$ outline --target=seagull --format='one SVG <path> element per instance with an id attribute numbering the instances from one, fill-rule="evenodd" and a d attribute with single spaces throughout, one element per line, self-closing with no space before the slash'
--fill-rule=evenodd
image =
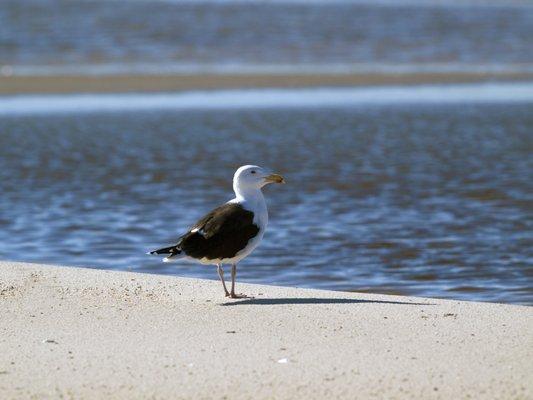
<path id="1" fill-rule="evenodd" d="M 209 212 L 199 220 L 184 234 L 179 238 L 176 245 L 152 251 L 148 254 L 168 255 L 162 261 L 168 262 L 184 258 L 194 260 L 207 265 L 216 265 L 218 274 L 223 286 L 226 297 L 235 298 L 245 298 L 249 296 L 235 293 L 235 281 L 238 263 L 250 254 L 259 244 L 262 239 L 268 223 L 268 212 L 265 200 L 261 189 L 266 185 L 272 183 L 285 183 L 284 178 L 280 175 L 268 172 L 256 165 L 246 165 L 237 169 L 233 178 L 233 189 L 235 193 L 235 198 Z M 224 280 L 223 264 L 231 264 L 232 291 L 228 291 Z"/>

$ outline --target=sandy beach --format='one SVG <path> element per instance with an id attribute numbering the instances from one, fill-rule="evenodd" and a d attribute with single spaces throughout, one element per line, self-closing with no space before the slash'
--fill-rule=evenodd
<path id="1" fill-rule="evenodd" d="M 420 298 L 323 291 L 239 284 L 238 289 L 256 297 L 251 300 L 228 300 L 223 297 L 219 282 L 154 275 L 7 262 L 0 262 L 0 318 L 2 322 L 0 340 L 0 393 L 1 399 L 94 398 L 136 399 L 219 398 L 243 399 L 290 398 L 525 399 L 532 397 L 533 313 L 529 307 Z"/>
<path id="2" fill-rule="evenodd" d="M 433 72 L 431 73 L 403 73 L 399 74 L 379 73 L 331 74 L 199 74 L 195 75 L 173 74 L 84 75 L 0 76 L 0 95 L 26 94 L 79 93 L 121 93 L 144 92 L 172 92 L 177 91 L 246 88 L 290 88 L 364 86 L 385 85 L 439 84 L 456 83 L 533 81 L 533 74 L 526 72 L 497 72 L 477 73 L 473 72 L 441 73 Z"/>
<path id="3" fill-rule="evenodd" d="M 533 295 L 531 275 L 531 157 L 530 144 L 533 124 L 533 1 L 529 0 L 312 0 L 115 1 L 3 0 L 0 13 L 0 400 L 54 399 L 218 399 L 533 400 Z M 250 254 L 238 267 L 236 291 L 251 297 L 232 299 L 225 296 L 216 268 L 179 257 L 162 262 L 163 255 L 177 239 L 180 253 L 199 259 L 234 260 Z M 189 240 L 179 240 L 208 213 L 210 221 Z M 252 255 L 241 248 L 257 239 L 262 242 Z M 288 185 L 264 185 L 280 180 L 269 173 L 281 174 Z M 236 169 L 251 166 L 241 178 L 233 179 Z M 231 266 L 227 265 L 225 282 L 231 285 Z"/>

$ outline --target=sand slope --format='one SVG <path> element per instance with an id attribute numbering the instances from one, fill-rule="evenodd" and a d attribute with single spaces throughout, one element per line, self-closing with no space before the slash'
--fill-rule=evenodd
<path id="1" fill-rule="evenodd" d="M 225 300 L 218 282 L 140 274 L 4 262 L 0 262 L 0 399 L 54 398 L 93 399 L 102 398 L 125 399 L 199 399 L 334 398 L 357 399 L 371 398 L 440 399 L 533 399 L 533 308 L 505 305 L 249 285 L 239 285 L 238 289 L 257 296 L 255 300 Z"/>

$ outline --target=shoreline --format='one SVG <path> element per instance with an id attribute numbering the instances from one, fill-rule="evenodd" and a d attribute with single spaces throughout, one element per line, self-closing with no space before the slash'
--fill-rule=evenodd
<path id="1" fill-rule="evenodd" d="M 266 88 L 294 88 L 341 87 L 440 84 L 467 83 L 533 81 L 533 73 L 527 72 L 431 72 L 425 73 L 416 72 L 412 73 L 358 73 L 340 74 L 314 73 L 298 74 L 294 73 L 266 74 L 140 74 L 118 75 L 74 75 L 24 76 L 18 75 L 0 76 L 0 95 L 34 94 L 101 93 L 166 92 L 225 89 Z"/>
<path id="2" fill-rule="evenodd" d="M 4 322 L 0 342 L 0 398 L 237 398 L 354 398 L 422 398 L 426 399 L 467 398 L 530 398 L 533 394 L 532 373 L 533 307 L 409 297 L 340 292 L 245 284 L 238 283 L 237 290 L 254 295 L 255 299 L 229 300 L 223 297 L 220 282 L 165 276 L 1 261 L 0 266 L 0 319 Z"/>

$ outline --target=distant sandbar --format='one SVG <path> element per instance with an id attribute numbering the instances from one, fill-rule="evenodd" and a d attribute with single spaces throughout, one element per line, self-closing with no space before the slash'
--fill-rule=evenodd
<path id="1" fill-rule="evenodd" d="M 533 72 L 482 72 L 438 72 L 422 73 L 418 72 L 397 74 L 391 73 L 315 74 L 194 74 L 141 74 L 119 75 L 78 75 L 26 76 L 15 75 L 9 76 L 0 76 L 0 95 L 24 94 L 81 93 L 120 93 L 143 92 L 168 92 L 200 90 L 249 88 L 289 88 L 359 86 L 470 83 L 492 81 L 533 81 Z"/>

